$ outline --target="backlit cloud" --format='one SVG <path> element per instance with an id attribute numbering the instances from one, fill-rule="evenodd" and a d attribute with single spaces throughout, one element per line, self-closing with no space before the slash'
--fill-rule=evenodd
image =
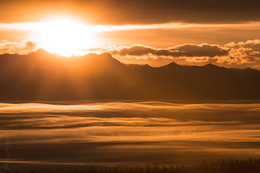
<path id="1" fill-rule="evenodd" d="M 0 42 L 0 54 L 6 54 L 4 53 L 13 54 L 27 54 L 35 50 L 36 48 L 36 44 L 30 41 L 26 42 L 12 42 L 5 40 L 1 41 Z"/>
<path id="2" fill-rule="evenodd" d="M 210 57 L 227 55 L 228 53 L 228 49 L 221 48 L 220 46 L 207 44 L 196 45 L 190 44 L 186 44 L 188 45 L 180 45 L 172 47 L 165 49 L 158 49 L 146 46 L 140 45 L 135 45 L 130 47 L 124 48 L 118 51 L 113 51 L 113 53 L 117 53 L 124 56 L 125 55 L 131 55 L 138 56 L 150 54 L 158 56 L 169 56 L 174 57 L 187 56 L 191 57 L 200 56 L 208 56 Z"/>
<path id="3" fill-rule="evenodd" d="M 204 43 L 205 44 L 191 44 L 177 45 L 173 47 L 162 49 L 141 45 L 135 45 L 127 47 L 121 47 L 116 50 L 112 50 L 111 53 L 118 57 L 123 62 L 125 57 L 129 63 L 129 59 L 133 59 L 132 63 L 140 61 L 139 59 L 145 60 L 149 61 L 152 60 L 163 61 L 170 60 L 174 61 L 181 62 L 188 65 L 196 63 L 200 64 L 211 63 L 215 63 L 219 65 L 241 67 L 241 68 L 254 66 L 259 64 L 260 50 L 260 40 L 256 39 L 257 40 L 247 40 L 249 41 L 235 43 L 233 42 L 226 44 L 223 46 Z"/>

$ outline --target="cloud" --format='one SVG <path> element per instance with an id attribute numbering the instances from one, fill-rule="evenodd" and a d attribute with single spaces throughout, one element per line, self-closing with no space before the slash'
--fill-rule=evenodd
<path id="1" fill-rule="evenodd" d="M 124 62 L 124 56 L 128 63 L 130 58 L 133 63 L 138 61 L 138 59 L 142 59 L 143 63 L 146 58 L 148 65 L 151 60 L 161 62 L 166 60 L 170 60 L 178 62 L 182 64 L 189 65 L 210 63 L 214 63 L 220 65 L 230 67 L 242 68 L 249 67 L 255 67 L 259 65 L 260 61 L 260 40 L 256 39 L 254 40 L 248 40 L 244 42 L 239 42 L 237 43 L 233 42 L 226 44 L 222 46 L 214 44 L 209 44 L 205 43 L 201 44 L 190 44 L 178 45 L 164 49 L 162 49 L 141 45 L 135 45 L 128 47 L 121 47 L 116 50 L 112 50 L 111 53 L 118 57 L 120 55 L 120 60 Z"/>
<path id="2" fill-rule="evenodd" d="M 244 42 L 237 42 L 239 43 L 232 42 L 225 45 L 225 47 L 230 48 L 229 55 L 228 57 L 219 57 L 218 60 L 219 63 L 236 64 L 250 64 L 256 66 L 254 65 L 259 65 L 260 61 L 259 56 L 260 58 L 260 40 L 256 39 L 254 40 L 248 40 Z"/>
<path id="3" fill-rule="evenodd" d="M 134 161 L 139 163 L 153 163 L 153 158 L 156 158 L 156 163 L 167 163 L 172 160 L 173 156 L 176 161 L 181 161 L 181 158 L 197 159 L 202 155 L 204 159 L 218 157 L 223 157 L 238 155 L 238 156 L 245 155 L 249 157 L 259 156 L 260 150 L 259 140 L 260 110 L 260 103 L 250 104 L 214 103 L 188 104 L 159 102 L 151 101 L 153 102 L 106 102 L 69 105 L 64 102 L 60 104 L 29 103 L 11 104 L 0 103 L 0 142 L 9 137 L 10 147 L 11 161 L 34 161 L 30 163 L 50 162 L 54 163 L 69 162 L 77 163 L 82 162 L 87 164 L 100 163 L 122 163 L 122 156 L 124 157 L 123 162 L 128 163 Z M 1 142 L 0 148 L 6 148 L 4 142 Z"/>
<path id="4" fill-rule="evenodd" d="M 237 42 L 239 43 L 232 42 L 225 45 L 226 47 L 235 48 L 249 48 L 255 51 L 260 51 L 260 40 L 258 39 L 254 39 L 256 40 L 248 40 L 244 42 Z"/>
<path id="5" fill-rule="evenodd" d="M 228 54 L 228 49 L 221 48 L 220 46 L 207 44 L 196 45 L 192 44 L 189 44 L 185 45 L 180 45 L 172 47 L 165 49 L 158 49 L 151 47 L 140 45 L 135 45 L 130 47 L 122 48 L 122 49 L 118 51 L 114 51 L 111 53 L 123 55 L 121 56 L 130 55 L 139 56 L 146 55 L 150 54 L 158 56 L 167 56 L 176 57 L 187 56 L 191 57 L 200 56 L 206 56 L 210 57 L 226 55 Z"/>
<path id="6" fill-rule="evenodd" d="M 0 54 L 6 54 L 4 53 L 13 54 L 27 54 L 35 50 L 36 48 L 36 47 L 35 43 L 31 42 L 32 41 L 24 42 L 12 42 L 5 40 L 1 41 L 0 42 Z"/>
<path id="7" fill-rule="evenodd" d="M 260 21 L 260 14 L 259 10 L 260 2 L 259 0 L 246 0 L 202 0 L 198 1 L 190 0 L 184 0 L 180 1 L 174 0 L 165 0 L 161 1 L 155 0 L 107 0 L 72 0 L 49 1 L 45 3 L 41 1 L 32 3 L 32 0 L 14 1 L 2 1 L 0 2 L 1 12 L 0 20 L 7 22 L 20 22 L 24 20 L 28 21 L 32 19 L 32 14 L 34 14 L 34 18 L 39 18 L 43 16 L 48 16 L 53 14 L 57 14 L 57 6 L 59 6 L 59 10 L 74 14 L 76 13 L 79 16 L 91 16 L 89 18 L 90 22 L 97 24 L 143 24 L 162 23 L 175 22 L 198 23 L 235 23 L 255 21 Z M 17 13 L 18 8 L 20 13 Z M 42 9 L 48 9 L 47 11 Z M 18 14 L 23 14 L 22 16 Z"/>
<path id="8" fill-rule="evenodd" d="M 112 8 L 109 8 L 116 11 L 108 14 L 113 15 L 117 15 L 113 20 L 114 22 L 127 23 L 162 23 L 176 21 L 191 23 L 227 23 L 255 21 L 259 21 L 259 11 L 257 7 L 260 5 L 260 2 L 256 0 L 245 1 L 243 0 L 215 0 L 211 1 L 205 0 L 196 1 L 192 0 L 174 1 L 176 0 L 168 1 L 164 1 L 160 2 L 156 0 L 141 0 L 143 1 L 136 0 L 128 1 L 110 0 L 105 2 L 104 4 Z M 125 9 L 123 10 L 117 10 L 119 9 Z"/>
<path id="9" fill-rule="evenodd" d="M 232 42 L 225 45 L 227 47 L 231 48 L 236 51 L 241 53 L 240 56 L 245 56 L 260 57 L 260 40 L 258 39 L 254 39 L 256 40 L 249 40 L 244 42 L 240 42 L 236 43 Z"/>

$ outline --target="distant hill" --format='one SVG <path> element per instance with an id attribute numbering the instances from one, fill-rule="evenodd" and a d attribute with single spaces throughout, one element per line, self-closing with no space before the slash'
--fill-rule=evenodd
<path id="1" fill-rule="evenodd" d="M 147 65 L 130 65 L 122 64 L 106 52 L 100 55 L 92 54 L 84 56 L 67 58 L 57 55 L 51 54 L 41 49 L 36 52 L 31 53 L 27 55 L 6 54 L 0 55 L 0 101 L 29 101 L 52 100 L 74 100 L 97 99 L 173 99 L 196 100 L 204 99 L 211 100 L 240 99 L 260 99 L 260 71 L 252 69 L 230 69 L 209 64 L 204 66 L 183 66 L 173 63 L 160 67 L 151 67 Z"/>

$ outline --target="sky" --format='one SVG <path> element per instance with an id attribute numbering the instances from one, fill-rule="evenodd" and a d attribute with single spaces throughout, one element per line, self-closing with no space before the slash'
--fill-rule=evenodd
<path id="1" fill-rule="evenodd" d="M 98 53 L 103 52 L 109 52 L 117 59 L 125 63 L 129 63 L 148 64 L 152 66 L 161 66 L 173 61 L 180 64 L 187 65 L 204 65 L 210 63 L 226 67 L 249 68 L 260 69 L 260 13 L 258 8 L 260 4 L 259 0 L 199 0 L 201 1 L 187 0 L 180 1 L 174 0 L 164 0 L 160 1 L 152 0 L 126 0 L 122 1 L 118 0 L 54 0 L 56 1 L 42 0 L 35 1 L 29 0 L 2 0 L 0 3 L 0 54 L 9 53 L 27 54 L 39 48 L 42 48 L 52 53 L 56 53 L 67 56 L 74 55 L 83 55 L 90 52 Z"/>

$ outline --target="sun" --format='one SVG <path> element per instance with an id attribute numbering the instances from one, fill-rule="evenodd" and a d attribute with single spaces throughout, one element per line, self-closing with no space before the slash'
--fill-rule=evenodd
<path id="1" fill-rule="evenodd" d="M 36 30 L 36 39 L 39 43 L 39 47 L 44 49 L 51 53 L 59 54 L 64 56 L 79 55 L 84 53 L 88 49 L 96 48 L 99 44 L 99 40 L 95 31 L 90 26 L 83 23 L 73 18 L 67 17 L 61 16 L 63 17 L 56 17 L 40 22 Z"/>

